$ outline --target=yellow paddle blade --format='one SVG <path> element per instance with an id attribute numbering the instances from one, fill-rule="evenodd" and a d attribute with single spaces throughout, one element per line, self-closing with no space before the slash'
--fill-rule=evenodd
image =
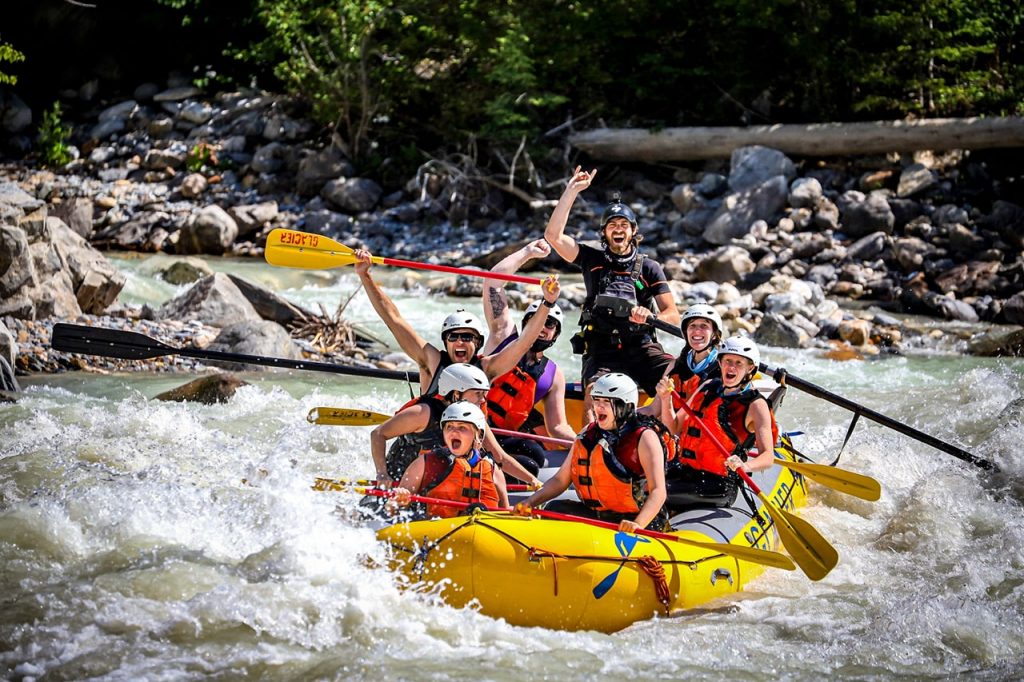
<path id="1" fill-rule="evenodd" d="M 387 415 L 365 410 L 325 407 L 313 407 L 307 415 L 307 422 L 324 425 L 357 426 L 381 424 L 391 418 Z"/>
<path id="2" fill-rule="evenodd" d="M 742 560 L 785 570 L 795 570 L 796 566 L 790 558 L 780 553 L 773 551 L 722 543 L 696 541 L 681 537 L 675 539 L 681 543 L 727 555 Z"/>
<path id="3" fill-rule="evenodd" d="M 880 499 L 881 489 L 879 482 L 872 477 L 822 464 L 777 459 L 776 463 L 799 473 L 820 484 L 859 498 L 870 501 L 876 501 Z"/>
<path id="4" fill-rule="evenodd" d="M 307 269 L 327 269 L 355 264 L 356 260 L 353 249 L 325 236 L 280 228 L 276 228 L 268 235 L 265 251 L 265 258 L 268 263 L 277 266 Z M 374 257 L 372 262 L 379 263 L 384 262 L 382 257 Z"/>
<path id="5" fill-rule="evenodd" d="M 839 557 L 837 550 L 807 521 L 772 504 L 762 492 L 757 494 L 764 504 L 763 508 L 773 519 L 781 542 L 795 562 L 810 579 L 815 581 L 823 579 L 837 564 Z"/>
<path id="6" fill-rule="evenodd" d="M 331 491 L 358 492 L 368 486 L 371 487 L 375 485 L 375 481 L 363 479 L 349 479 L 341 478 L 333 479 L 321 477 L 317 477 L 314 482 L 312 489 L 316 491 Z"/>

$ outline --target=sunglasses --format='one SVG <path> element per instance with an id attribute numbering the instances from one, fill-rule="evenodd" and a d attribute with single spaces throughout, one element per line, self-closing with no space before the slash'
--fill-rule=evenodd
<path id="1" fill-rule="evenodd" d="M 548 318 L 545 322 L 544 327 L 548 329 L 556 329 L 559 324 L 557 320 L 552 318 Z"/>
<path id="2" fill-rule="evenodd" d="M 460 341 L 469 343 L 471 342 L 476 343 L 478 340 L 478 335 L 471 332 L 452 332 L 447 335 L 447 341 L 454 342 Z"/>

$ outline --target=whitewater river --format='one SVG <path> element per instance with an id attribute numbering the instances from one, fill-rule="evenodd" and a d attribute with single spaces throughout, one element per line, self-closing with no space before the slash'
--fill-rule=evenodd
<path id="1" fill-rule="evenodd" d="M 72 374 L 24 378 L 20 401 L 0 408 L 0 670 L 8 679 L 456 679 L 475 680 L 572 679 L 938 679 L 955 676 L 987 680 L 1020 679 L 1024 665 L 1024 427 L 1024 362 L 931 353 L 840 365 L 798 352 L 767 349 L 766 358 L 799 376 L 998 463 L 1004 472 L 995 476 L 868 421 L 859 426 L 842 457 L 841 466 L 875 476 L 883 486 L 882 500 L 872 504 L 815 486 L 803 515 L 838 548 L 841 562 L 827 578 L 814 584 L 798 572 L 767 571 L 743 594 L 682 617 L 642 622 L 618 634 L 570 633 L 522 628 L 398 590 L 388 572 L 368 567 L 367 558 L 384 558 L 370 530 L 350 526 L 342 513 L 356 502 L 351 495 L 310 491 L 313 477 L 369 475 L 368 429 L 308 425 L 308 409 L 321 405 L 392 411 L 410 397 L 406 384 L 306 372 L 253 374 L 229 405 L 210 406 L 152 401 L 153 395 L 186 382 L 189 376 Z M 249 276 L 308 306 L 321 301 L 330 311 L 357 286 L 353 272 L 305 273 L 272 269 L 262 264 L 211 261 L 215 267 Z M 829 460 L 841 443 L 850 414 L 792 389 L 781 412 L 783 427 L 808 433 L 796 441 L 803 451 Z M 480 313 L 479 304 L 392 289 L 400 307 L 426 338 L 434 340 L 442 316 L 461 303 Z M 130 279 L 122 300 L 160 304 L 178 291 L 153 276 L 158 260 L 119 260 Z M 348 307 L 349 318 L 375 325 L 372 309 L 361 292 Z M 575 379 L 579 365 L 563 339 L 555 355 Z"/>

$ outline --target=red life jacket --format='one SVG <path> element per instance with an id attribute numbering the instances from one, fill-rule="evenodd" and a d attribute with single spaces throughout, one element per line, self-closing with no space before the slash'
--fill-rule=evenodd
<path id="1" fill-rule="evenodd" d="M 550 361 L 547 357 L 539 362 L 528 366 L 523 359 L 510 371 L 494 380 L 487 394 L 488 419 L 493 427 L 517 431 L 525 423 L 537 401 L 542 397 L 537 395 L 538 384 Z"/>
<path id="2" fill-rule="evenodd" d="M 664 449 L 664 441 L 652 419 L 632 417 L 618 432 L 610 432 L 600 429 L 596 422 L 590 424 L 575 440 L 570 452 L 570 477 L 579 497 L 589 507 L 596 510 L 631 514 L 639 511 L 647 497 L 647 482 L 643 470 L 638 449 L 639 441 L 643 432 L 654 428 Z"/>
<path id="3" fill-rule="evenodd" d="M 691 417 L 686 423 L 686 431 L 680 435 L 678 454 L 680 462 L 697 469 L 725 477 L 729 472 L 723 463 L 732 453 L 746 459 L 746 451 L 751 445 L 754 434 L 747 430 L 745 423 L 750 405 L 756 401 L 765 399 L 757 389 L 750 389 L 734 394 L 724 395 L 721 379 L 712 379 L 700 388 L 694 396 L 691 406 L 703 423 L 703 427 Z M 779 434 L 774 414 L 770 410 L 773 445 L 778 440 Z M 723 454 L 711 438 L 712 433 L 729 450 L 729 454 Z M 708 429 L 708 434 L 704 434 L 704 427 Z"/>
<path id="4" fill-rule="evenodd" d="M 480 503 L 490 508 L 496 508 L 499 502 L 499 496 L 494 480 L 494 465 L 489 457 L 481 456 L 479 452 L 470 453 L 476 458 L 476 463 L 470 466 L 469 457 L 456 457 L 446 448 L 437 448 L 425 454 L 423 481 L 427 482 L 422 489 L 422 495 L 453 501 L 471 503 Z M 450 518 L 458 515 L 460 510 L 454 507 L 439 505 L 427 505 L 427 513 L 431 516 Z"/>

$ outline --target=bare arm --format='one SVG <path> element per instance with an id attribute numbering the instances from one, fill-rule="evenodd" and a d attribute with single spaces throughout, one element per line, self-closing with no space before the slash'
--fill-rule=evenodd
<path id="1" fill-rule="evenodd" d="M 672 293 L 663 293 L 655 296 L 655 300 L 657 304 L 659 311 L 657 315 L 658 319 L 678 327 L 681 321 L 680 315 Z"/>
<path id="2" fill-rule="evenodd" d="M 645 528 L 659 513 L 667 497 L 664 468 L 664 456 L 658 435 L 652 429 L 647 429 L 642 433 L 639 445 L 640 460 L 647 482 L 648 496 L 633 522 L 640 528 Z M 636 530 L 631 528 L 619 528 L 623 530 Z"/>
<path id="3" fill-rule="evenodd" d="M 387 440 L 406 434 L 422 431 L 426 426 L 429 420 L 429 408 L 425 405 L 415 405 L 398 413 L 372 430 L 370 436 L 370 446 L 378 483 L 382 486 L 390 485 L 393 481 L 387 472 L 386 455 L 386 446 Z"/>
<path id="4" fill-rule="evenodd" d="M 481 352 L 485 356 L 491 354 L 500 342 L 512 335 L 515 330 L 515 325 L 510 312 L 505 291 L 505 282 L 500 280 L 485 279 L 483 290 L 483 305 L 485 318 L 489 329 L 487 341 Z M 527 263 L 537 258 L 544 258 L 551 252 L 550 246 L 542 239 L 532 242 L 506 257 L 491 269 L 493 273 L 514 274 Z"/>
<path id="5" fill-rule="evenodd" d="M 571 457 L 566 457 L 562 464 L 554 475 L 545 482 L 541 489 L 532 494 L 523 504 L 530 507 L 537 506 L 554 498 L 566 491 L 571 483 L 570 469 L 571 461 Z"/>
<path id="6" fill-rule="evenodd" d="M 421 337 L 401 315 L 397 307 L 370 276 L 370 253 L 361 249 L 355 252 L 358 259 L 355 269 L 373 308 L 391 332 L 402 349 L 421 368 L 421 374 L 425 370 L 429 380 L 440 359 L 440 351 Z"/>
<path id="7" fill-rule="evenodd" d="M 549 391 L 542 400 L 544 415 L 544 423 L 549 435 L 558 438 L 573 440 L 576 435 L 568 424 L 565 409 L 565 397 L 566 383 L 563 371 L 558 368 Z"/>
<path id="8" fill-rule="evenodd" d="M 487 427 L 484 437 L 482 447 L 490 453 L 495 461 L 505 470 L 507 470 L 512 476 L 529 484 L 539 485 L 540 482 L 513 457 L 504 451 L 496 439 L 490 428 Z"/>
<path id="9" fill-rule="evenodd" d="M 676 419 L 678 416 L 673 407 L 672 397 L 674 390 L 674 385 L 670 377 L 664 375 L 657 385 L 657 397 L 656 402 L 661 410 L 657 415 L 661 422 L 669 428 L 673 435 L 678 435 L 681 431 L 681 420 Z"/>
<path id="10" fill-rule="evenodd" d="M 482 358 L 481 363 L 482 368 L 489 378 L 494 378 L 502 375 L 512 370 L 523 356 L 530 348 L 543 330 L 547 317 L 547 309 L 543 305 L 538 313 L 533 315 L 519 337 L 499 352 Z M 557 275 L 549 275 L 541 286 L 545 301 L 554 305 L 560 293 L 560 286 Z"/>
<path id="11" fill-rule="evenodd" d="M 500 468 L 494 466 L 493 471 L 493 479 L 499 498 L 498 504 L 499 508 L 505 509 L 509 507 L 509 503 L 506 482 L 504 474 Z"/>
<path id="12" fill-rule="evenodd" d="M 589 187 L 596 173 L 596 169 L 589 172 L 583 171 L 578 165 L 574 172 L 554 209 L 545 229 L 545 239 L 560 256 L 569 263 L 575 261 L 579 251 L 578 245 L 574 239 L 565 235 L 564 232 L 571 209 L 576 197 L 580 192 Z"/>

